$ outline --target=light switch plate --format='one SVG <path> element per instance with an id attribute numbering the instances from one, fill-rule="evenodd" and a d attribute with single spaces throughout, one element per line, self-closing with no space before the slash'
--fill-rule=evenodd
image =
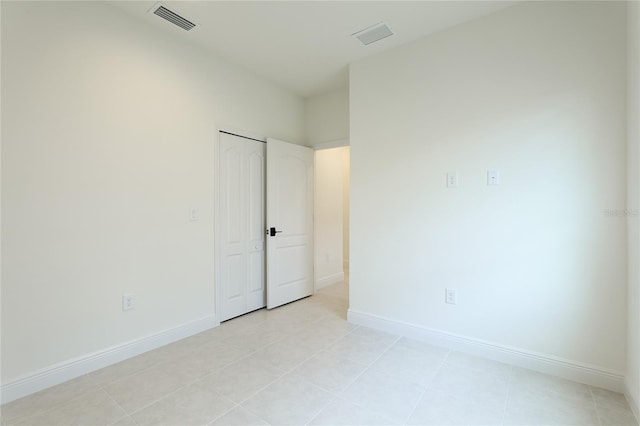
<path id="1" fill-rule="evenodd" d="M 457 172 L 448 172 L 447 175 L 447 188 L 457 188 L 458 186 L 458 176 Z"/>
<path id="2" fill-rule="evenodd" d="M 190 208 L 189 211 L 189 221 L 191 222 L 195 222 L 199 221 L 200 217 L 200 212 L 198 208 Z"/>
<path id="3" fill-rule="evenodd" d="M 445 291 L 445 303 L 455 305 L 457 304 L 457 290 L 455 289 L 446 288 Z"/>

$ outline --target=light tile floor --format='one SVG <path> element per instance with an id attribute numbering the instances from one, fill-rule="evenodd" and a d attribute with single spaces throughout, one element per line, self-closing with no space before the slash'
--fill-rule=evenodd
<path id="1" fill-rule="evenodd" d="M 348 284 L 343 283 L 322 289 L 314 296 L 270 311 L 262 310 L 229 321 L 216 328 L 2 406 L 2 425 L 222 425 L 605 425 L 638 425 L 623 395 L 429 345 L 421 342 L 346 323 Z"/>

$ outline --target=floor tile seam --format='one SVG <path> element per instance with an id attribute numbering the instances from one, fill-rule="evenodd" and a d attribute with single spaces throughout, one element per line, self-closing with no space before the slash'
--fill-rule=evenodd
<path id="1" fill-rule="evenodd" d="M 335 399 L 339 400 L 345 403 L 353 405 L 363 410 L 371 413 L 372 411 L 376 415 L 383 418 L 389 422 L 388 425 L 394 425 L 399 424 L 390 419 L 385 415 L 378 411 L 374 409 L 373 410 L 357 402 L 349 400 L 342 395 L 342 392 L 335 394 Z"/>
<path id="2" fill-rule="evenodd" d="M 355 334 L 355 336 L 362 338 L 368 341 L 374 342 L 378 342 L 386 338 L 385 336 L 379 337 L 381 338 L 372 337 L 360 334 Z M 388 335 L 389 337 L 393 337 L 393 341 L 388 344 L 387 348 L 392 346 L 396 344 L 403 336 L 384 332 L 380 332 Z M 377 330 L 366 327 L 359 326 L 348 334 L 352 334 L 355 330 L 362 329 L 377 331 Z"/>
<path id="3" fill-rule="evenodd" d="M 135 372 L 128 374 L 113 380 L 102 383 L 97 384 L 106 391 L 106 387 L 117 382 L 139 375 L 151 369 L 159 366 L 166 363 L 166 361 L 160 361 L 153 364 Z M 120 362 L 125 362 L 133 358 L 129 358 Z M 152 351 L 142 353 L 147 354 Z M 109 366 L 103 368 L 109 368 Z M 95 370 L 100 371 L 101 370 Z M 114 365 L 116 364 L 111 364 Z M 92 373 L 87 373 L 90 374 Z"/>
<path id="4" fill-rule="evenodd" d="M 241 363 L 246 361 L 250 357 L 257 354 L 259 352 L 255 351 L 239 359 L 231 364 L 225 366 L 216 371 L 201 377 L 198 379 L 203 379 L 207 377 L 216 375 L 221 373 L 227 370 L 231 367 L 237 364 L 241 364 Z M 269 361 L 263 361 L 268 364 L 268 367 L 278 371 L 276 372 L 279 373 L 279 377 L 283 376 L 283 375 L 287 374 L 287 371 L 268 362 Z M 262 367 L 260 367 L 261 371 L 265 369 Z"/>
<path id="5" fill-rule="evenodd" d="M 241 406 L 234 401 L 229 398 L 226 398 L 230 400 L 234 403 L 234 406 L 229 409 L 225 411 L 208 422 L 206 424 L 207 426 L 212 424 L 223 417 L 228 414 L 232 411 L 237 408 L 242 408 Z"/>
<path id="6" fill-rule="evenodd" d="M 314 356 L 317 356 L 323 354 L 329 355 L 334 357 L 344 362 L 347 362 L 355 364 L 358 366 L 362 367 L 365 369 L 369 367 L 369 365 L 368 364 L 353 360 L 341 355 L 329 352 L 328 349 L 331 347 L 327 347 L 327 348 L 316 353 Z"/>
<path id="7" fill-rule="evenodd" d="M 308 425 L 311 421 L 322 413 L 326 407 L 330 406 L 329 405 L 333 400 L 335 396 L 331 391 L 330 394 L 330 398 L 316 410 L 316 412 L 312 414 L 311 419 L 304 424 Z M 307 382 L 313 384 L 311 385 L 318 386 L 316 385 L 307 381 Z M 323 390 L 325 389 L 319 388 Z"/>
<path id="8" fill-rule="evenodd" d="M 12 426 L 20 422 L 27 420 L 31 417 L 42 415 L 52 412 L 61 407 L 57 403 L 55 406 L 42 410 L 31 413 L 26 415 L 22 415 L 14 418 L 10 418 L 9 420 L 4 420 L 2 424 L 4 426 Z M 65 405 L 80 397 L 76 397 L 66 402 L 62 405 Z"/>
<path id="9" fill-rule="evenodd" d="M 293 367 L 288 370 L 285 371 L 285 375 L 292 373 L 294 371 L 305 363 L 307 362 L 316 356 L 320 353 L 326 351 L 331 345 L 323 349 L 315 350 L 308 356 L 299 362 L 295 364 L 294 365 Z"/>
<path id="10" fill-rule="evenodd" d="M 348 389 L 359 379 L 365 374 L 369 371 L 370 371 L 372 366 L 388 351 L 391 346 L 387 348 L 377 357 L 368 365 L 366 365 L 362 372 L 352 379 L 349 383 L 345 385 L 344 389 L 337 394 L 341 395 Z M 349 361 L 354 362 L 356 361 L 349 360 Z M 357 363 L 360 365 L 365 365 L 363 364 Z M 359 404 L 354 404 L 357 405 Z"/>
<path id="11" fill-rule="evenodd" d="M 116 401 L 114 397 L 105 390 L 103 388 L 103 391 L 111 401 L 125 413 L 126 414 L 112 423 L 113 424 L 114 424 L 123 419 L 127 417 L 130 417 L 137 425 L 137 423 L 121 405 L 121 404 Z"/>
<path id="12" fill-rule="evenodd" d="M 130 417 L 135 420 L 134 415 L 167 398 L 192 385 L 200 381 L 200 377 L 194 380 L 184 384 L 162 396 L 143 406 L 130 412 L 125 410 Z"/>
<path id="13" fill-rule="evenodd" d="M 408 416 L 406 416 L 402 422 L 402 425 L 407 425 L 407 423 L 411 418 L 414 414 L 418 407 L 422 401 L 427 391 L 427 387 L 425 386 L 421 386 L 422 390 L 422 391 L 420 395 Z"/>
<path id="14" fill-rule="evenodd" d="M 594 395 L 591 386 L 589 386 L 589 391 L 593 405 L 596 415 L 597 421 L 598 419 L 598 424 L 602 426 L 602 421 L 598 408 L 598 404 L 596 404 L 595 396 Z"/>
<path id="15" fill-rule="evenodd" d="M 308 379 L 300 374 L 294 372 L 298 369 L 297 368 L 292 371 L 288 373 L 287 374 L 296 376 L 304 381 L 313 385 L 319 388 L 324 391 L 329 393 L 334 397 L 336 397 L 351 384 L 345 386 L 345 388 L 339 391 L 332 390 L 327 388 L 321 384 L 319 384 L 313 381 Z"/>
<path id="16" fill-rule="evenodd" d="M 268 343 L 264 345 L 258 346 L 253 349 L 253 352 L 258 352 L 258 351 L 266 348 L 271 346 L 275 344 L 281 343 L 283 341 L 287 338 L 292 337 L 284 332 L 282 337 Z"/>
<path id="17" fill-rule="evenodd" d="M 573 406 L 585 408 L 591 406 L 598 406 L 591 397 L 588 401 L 584 401 L 579 398 L 574 397 L 571 393 L 564 392 L 551 389 L 529 389 L 529 392 L 540 394 L 548 395 L 555 398 L 562 398 L 567 404 L 571 404 Z M 579 383 L 578 381 L 573 383 Z M 590 396 L 592 395 L 590 392 Z"/>
<path id="18" fill-rule="evenodd" d="M 282 379 L 285 376 L 282 376 L 269 384 L 260 389 L 251 396 L 244 400 L 242 403 L 238 404 L 239 407 L 247 411 L 251 414 L 253 415 L 264 422 L 269 425 L 271 425 L 271 423 L 249 407 L 245 405 L 248 401 L 260 393 L 265 389 L 272 384 L 277 382 L 277 381 Z"/>
<path id="19" fill-rule="evenodd" d="M 431 390 L 437 392 L 454 399 L 461 400 L 465 400 L 469 399 L 468 395 L 461 394 L 458 392 L 452 391 L 438 387 L 431 384 L 427 387 L 427 390 Z M 507 393 L 502 397 L 497 399 L 504 399 L 504 401 L 495 401 L 498 403 L 504 404 L 507 398 Z M 487 403 L 487 401 L 482 402 L 480 401 L 476 401 L 475 404 L 485 406 Z"/>
<path id="20" fill-rule="evenodd" d="M 596 402 L 595 406 L 599 413 L 603 410 L 619 412 L 623 411 L 631 414 L 635 420 L 635 416 L 633 412 L 629 406 L 625 406 L 615 403 L 615 402 L 608 406 L 604 404 L 600 404 Z"/>
<path id="21" fill-rule="evenodd" d="M 251 395 L 245 398 L 239 402 L 233 401 L 243 408 L 249 409 L 242 404 L 244 404 L 270 386 L 284 379 L 288 375 L 292 373 L 289 371 L 276 378 L 268 382 L 268 383 L 254 391 Z M 260 418 L 265 421 L 267 420 Z M 230 399 L 232 398 L 226 397 Z"/>
<path id="22" fill-rule="evenodd" d="M 54 404 L 53 406 L 45 409 L 29 413 L 29 414 L 20 416 L 13 418 L 7 419 L 3 419 L 2 426 L 11 426 L 17 423 L 35 416 L 43 415 L 65 407 L 69 405 L 79 399 L 87 395 L 87 393 L 99 391 L 101 390 L 108 395 L 108 393 L 104 390 L 100 384 L 96 384 L 96 386 L 84 391 L 78 395 L 62 402 Z M 52 389 L 52 388 L 44 389 L 43 392 Z"/>
<path id="23" fill-rule="evenodd" d="M 433 387 L 432 386 L 433 382 L 436 376 L 438 375 L 442 368 L 444 364 L 444 360 L 441 360 L 439 364 L 431 376 L 426 384 L 418 383 L 418 385 L 422 387 L 426 390 Z"/>
<path id="24" fill-rule="evenodd" d="M 347 400 L 343 397 L 333 392 L 327 390 L 327 391 L 332 393 L 332 397 L 327 404 L 325 404 L 321 410 L 312 417 L 309 421 L 305 423 L 305 426 L 309 426 L 316 418 L 320 416 L 327 407 L 337 400 L 350 404 L 354 405 L 361 409 L 371 411 L 360 405 Z M 325 390 L 327 389 L 321 388 Z"/>
<path id="25" fill-rule="evenodd" d="M 388 352 L 391 347 L 395 342 L 385 348 L 374 360 L 367 364 L 342 356 L 337 355 L 341 358 L 351 362 L 362 365 L 366 367 L 363 372 L 359 374 L 354 381 L 358 379 L 361 376 L 386 353 Z M 324 349 L 324 352 L 332 348 L 337 345 L 340 340 L 344 339 L 346 335 L 341 338 L 337 340 L 331 345 Z M 353 383 L 349 384 L 350 385 Z"/>
<path id="26" fill-rule="evenodd" d="M 325 406 L 309 420 L 305 423 L 305 426 L 309 426 L 315 419 L 321 415 L 325 408 L 331 404 L 335 399 L 334 397 L 333 400 L 332 398 L 326 406 Z"/>
<path id="27" fill-rule="evenodd" d="M 297 368 L 301 365 L 306 362 L 319 353 L 325 351 L 328 347 L 327 348 L 314 350 L 313 351 L 310 355 L 305 358 L 297 363 L 294 364 L 290 369 L 284 370 L 281 368 L 272 364 L 271 365 L 279 370 L 284 372 L 286 374 L 285 375 L 291 372 Z M 269 347 L 273 346 L 274 345 L 269 345 Z M 266 349 L 266 346 L 265 348 L 262 349 Z"/>
<path id="28" fill-rule="evenodd" d="M 256 390 L 250 393 L 250 395 L 240 401 L 237 401 L 229 396 L 226 395 L 219 391 L 216 391 L 220 394 L 231 400 L 236 404 L 240 406 L 264 390 L 268 387 L 285 377 L 288 373 L 283 371 L 283 374 L 271 380 Z"/>
<path id="29" fill-rule="evenodd" d="M 282 332 L 283 336 L 276 339 L 267 343 L 250 348 L 252 351 L 256 351 L 272 345 L 272 344 L 277 343 L 291 336 L 287 333 L 283 333 Z M 241 344 L 236 345 L 234 344 L 229 344 L 227 345 L 236 349 L 241 350 L 245 349 L 243 345 Z M 231 336 L 226 339 L 233 337 L 234 336 Z M 223 343 L 222 341 L 221 344 Z"/>
<path id="30" fill-rule="evenodd" d="M 507 386 L 506 396 L 503 409 L 501 424 L 505 426 L 507 415 L 508 409 L 512 383 L 513 375 L 513 366 L 510 366 L 509 370 L 509 374 Z"/>
<path id="31" fill-rule="evenodd" d="M 355 327 L 347 332 L 343 338 L 347 336 L 348 335 L 354 334 L 353 333 L 354 331 L 362 327 L 359 325 L 352 324 L 355 326 Z"/>
<path id="32" fill-rule="evenodd" d="M 316 353 L 328 350 L 328 349 L 334 345 L 340 340 L 347 336 L 349 334 L 347 333 L 343 335 L 334 339 L 329 340 L 329 341 L 327 344 L 323 345 L 321 349 L 319 349 Z"/>
<path id="33" fill-rule="evenodd" d="M 128 418 L 134 423 L 132 424 L 138 425 L 138 423 L 128 414 L 124 416 L 119 418 L 115 421 L 109 424 L 109 426 L 112 426 L 125 419 Z"/>
<path id="34" fill-rule="evenodd" d="M 503 373 L 489 371 L 480 367 L 470 366 L 466 365 L 462 367 L 476 372 L 479 372 L 485 375 L 492 375 L 497 376 Z M 507 380 L 510 380 L 513 370 L 512 365 L 502 363 L 508 368 L 508 370 L 505 375 L 506 375 Z M 443 363 L 451 367 L 460 367 L 460 366 L 449 360 L 447 356 Z M 481 357 L 476 357 L 485 361 L 492 361 L 485 358 Z M 449 350 L 449 354 L 457 351 Z"/>
<path id="35" fill-rule="evenodd" d="M 386 377 L 400 380 L 411 383 L 411 384 L 415 385 L 424 390 L 426 390 L 431 387 L 431 383 L 425 384 L 411 378 L 409 378 L 405 375 L 401 374 L 397 374 L 390 372 L 383 371 L 377 370 L 372 370 L 374 373 L 382 375 Z M 377 361 L 373 363 L 368 367 L 374 367 Z"/>
<path id="36" fill-rule="evenodd" d="M 197 381 L 203 378 L 211 375 L 216 374 L 241 361 L 257 353 L 257 350 L 251 350 L 251 351 L 237 359 L 231 361 L 211 370 L 207 370 L 206 374 L 197 377 Z"/>

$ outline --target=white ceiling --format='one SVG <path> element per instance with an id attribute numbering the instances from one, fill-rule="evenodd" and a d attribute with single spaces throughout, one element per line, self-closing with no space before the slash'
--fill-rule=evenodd
<path id="1" fill-rule="evenodd" d="M 158 2 L 154 1 L 114 1 L 113 5 L 159 28 L 203 46 L 210 51 L 304 97 L 320 94 L 345 87 L 348 83 L 348 64 L 358 59 L 408 42 L 438 31 L 494 12 L 512 5 L 514 1 L 257 1 L 182 1 L 162 1 L 164 6 L 197 23 L 197 27 L 187 32 L 148 12 Z M 381 21 L 386 22 L 397 34 L 365 47 L 350 35 Z"/>

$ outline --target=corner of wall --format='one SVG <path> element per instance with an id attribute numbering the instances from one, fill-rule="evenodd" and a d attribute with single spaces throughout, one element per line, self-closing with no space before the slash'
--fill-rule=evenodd
<path id="1" fill-rule="evenodd" d="M 640 113 L 640 3 L 630 0 L 627 5 L 627 126 L 628 150 L 627 154 L 628 162 L 628 238 L 628 324 L 627 347 L 627 374 L 625 382 L 625 392 L 628 400 L 638 420 L 640 421 L 640 250 L 640 184 L 640 123 L 637 118 Z"/>

